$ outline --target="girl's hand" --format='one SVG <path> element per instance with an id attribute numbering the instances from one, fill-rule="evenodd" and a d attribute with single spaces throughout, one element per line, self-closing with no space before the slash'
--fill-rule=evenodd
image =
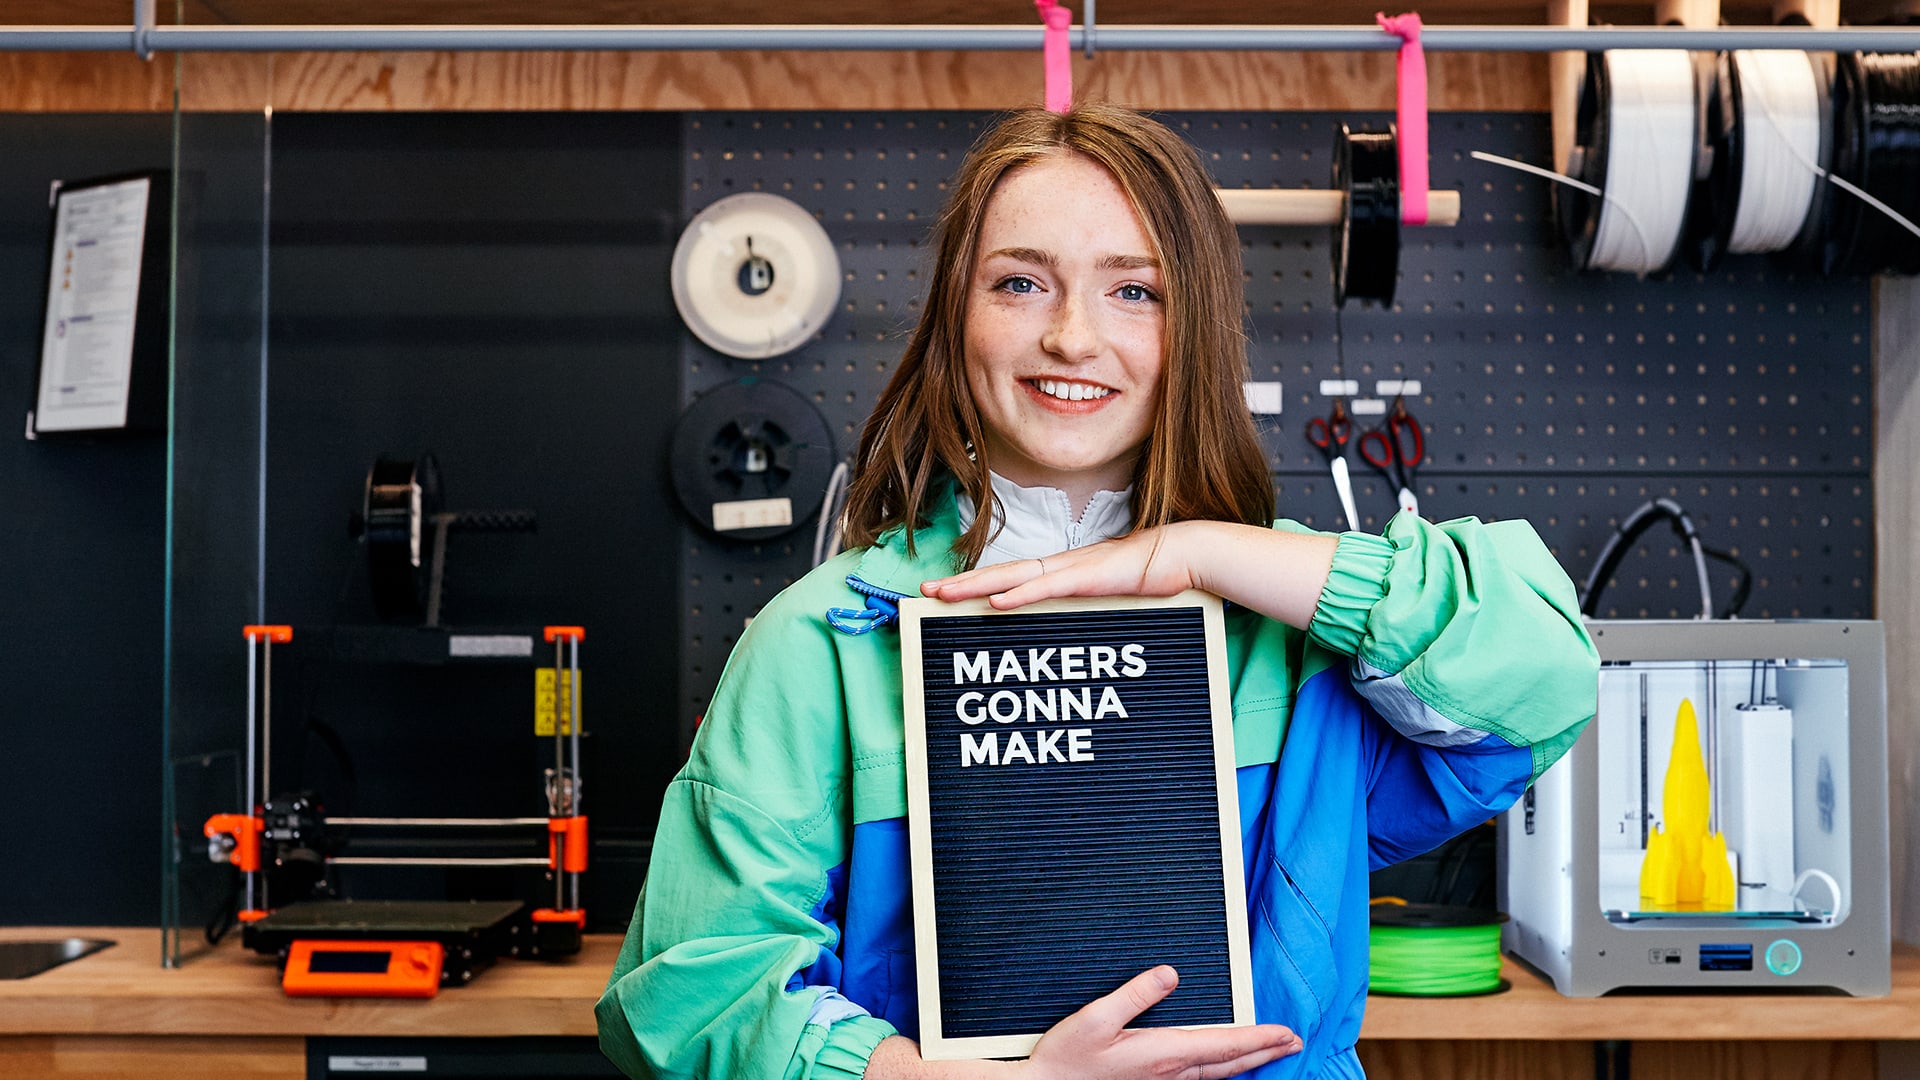
<path id="1" fill-rule="evenodd" d="M 1220 1080 L 1300 1051 L 1301 1039 L 1288 1028 L 1276 1024 L 1191 1030 L 1172 1028 L 1125 1029 L 1127 1024 L 1171 993 L 1179 981 L 1173 968 L 1163 965 L 1136 976 L 1114 992 L 1096 1000 L 1056 1024 L 1042 1038 L 1025 1061 L 923 1061 L 914 1041 L 895 1035 L 882 1040 L 871 1057 L 863 1080 L 1120 1080 Z"/>
<path id="2" fill-rule="evenodd" d="M 1284 1025 L 1266 1024 L 1248 1027 L 1183 1030 L 1175 1028 L 1125 1029 L 1139 1014 L 1168 996 L 1179 982 L 1175 969 L 1164 965 L 1139 974 L 1111 994 L 1096 1000 L 1057 1024 L 1042 1037 L 1021 1073 L 1032 1080 L 1068 1080 L 1133 1077 L 1188 1080 L 1215 1080 L 1234 1076 L 1302 1049 L 1299 1037 Z"/>
<path id="3" fill-rule="evenodd" d="M 1063 597 L 1125 596 L 1171 596 L 1198 584 L 1182 545 L 1191 523 L 1181 523 L 1146 530 L 1097 544 L 1045 556 L 991 566 L 922 584 L 923 595 L 951 602 L 985 596 L 994 608 L 1004 610 L 1041 600 Z"/>
<path id="4" fill-rule="evenodd" d="M 1039 558 L 997 565 L 923 583 L 921 590 L 926 596 L 950 602 L 986 596 L 994 609 L 1007 610 L 1040 600 L 1064 597 L 1132 596 L 1165 597 L 1196 587 L 1303 630 L 1309 626 L 1324 588 L 1337 542 L 1334 536 L 1285 532 L 1253 526 L 1209 521 L 1187 521 L 1140 531 L 1128 536 Z"/>

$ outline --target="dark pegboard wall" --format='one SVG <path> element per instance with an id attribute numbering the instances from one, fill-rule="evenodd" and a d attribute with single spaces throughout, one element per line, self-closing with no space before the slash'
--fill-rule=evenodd
<path id="1" fill-rule="evenodd" d="M 1284 414 L 1260 420 L 1282 514 L 1324 529 L 1342 525 L 1325 464 L 1302 436 L 1304 421 L 1327 410 L 1320 380 L 1419 380 L 1420 392 L 1406 401 L 1427 435 L 1418 493 L 1427 518 L 1528 519 L 1578 582 L 1618 522 L 1651 497 L 1669 497 L 1690 511 L 1710 546 L 1731 550 L 1754 568 L 1746 617 L 1869 617 L 1872 612 L 1871 310 L 1866 280 L 1796 277 L 1757 257 L 1734 259 L 1712 275 L 1683 270 L 1650 279 L 1573 272 L 1552 228 L 1548 181 L 1470 158 L 1474 149 L 1544 165 L 1550 154 L 1546 114 L 1446 114 L 1432 118 L 1432 186 L 1463 192 L 1461 225 L 1407 231 L 1395 305 L 1332 307 L 1327 229 L 1242 227 L 1251 378 L 1283 383 Z M 785 195 L 814 213 L 834 241 L 843 269 L 841 307 L 814 343 L 770 362 L 727 359 L 683 333 L 684 404 L 720 383 L 753 374 L 796 388 L 823 414 L 845 459 L 918 318 L 932 231 L 952 171 L 992 118 L 981 113 L 907 113 L 704 113 L 684 119 L 683 222 L 720 197 L 748 190 Z M 754 545 L 718 539 L 686 523 L 681 685 L 687 724 L 703 709 L 743 623 L 773 594 L 810 568 L 814 521 L 782 538 Z M 1221 187 L 1326 187 L 1338 124 L 1383 131 L 1387 114 L 1170 113 L 1161 117 L 1191 139 Z M 1664 524 L 1645 533 L 1604 592 L 1602 616 L 1691 617 L 1699 606 L 1691 558 Z M 1394 509 L 1392 491 L 1349 447 L 1361 527 L 1378 532 Z M 1716 604 L 1732 592 L 1732 571 L 1711 563 Z"/>

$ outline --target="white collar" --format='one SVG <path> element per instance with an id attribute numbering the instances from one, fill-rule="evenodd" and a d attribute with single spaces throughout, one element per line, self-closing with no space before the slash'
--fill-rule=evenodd
<path id="1" fill-rule="evenodd" d="M 1000 527 L 993 532 L 976 566 L 982 567 L 1039 557 L 1125 535 L 1132 528 L 1131 486 L 1121 491 L 1099 491 L 1093 494 L 1077 522 L 1073 517 L 1070 500 L 1064 491 L 1050 487 L 1024 488 L 991 471 L 989 482 L 1003 512 Z M 961 531 L 972 528 L 978 511 L 965 490 L 956 490 Z"/>

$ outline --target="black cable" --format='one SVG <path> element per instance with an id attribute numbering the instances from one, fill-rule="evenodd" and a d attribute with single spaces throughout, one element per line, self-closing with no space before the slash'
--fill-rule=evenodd
<path id="1" fill-rule="evenodd" d="M 204 938 L 209 945 L 218 945 L 237 923 L 243 879 L 242 872 L 236 868 L 231 871 L 229 886 L 223 899 L 215 908 L 204 928 Z"/>
<path id="2" fill-rule="evenodd" d="M 1716 617 L 1721 618 L 1733 618 L 1738 616 L 1749 596 L 1753 577 L 1751 568 L 1743 561 L 1731 553 L 1702 545 L 1701 551 L 1705 556 L 1735 567 L 1739 574 L 1739 579 L 1725 607 Z"/>
<path id="3" fill-rule="evenodd" d="M 1664 498 L 1657 498 L 1635 509 L 1619 526 L 1603 548 L 1580 591 L 1582 599 L 1580 610 L 1584 616 L 1596 615 L 1599 598 L 1608 582 L 1635 540 L 1658 521 L 1664 519 L 1671 521 L 1676 532 L 1699 554 L 1704 552 L 1695 526 L 1687 512 L 1674 501 Z M 1702 612 L 1702 617 L 1712 617 L 1709 609 Z M 1699 567 L 1704 577 L 1704 563 Z"/>

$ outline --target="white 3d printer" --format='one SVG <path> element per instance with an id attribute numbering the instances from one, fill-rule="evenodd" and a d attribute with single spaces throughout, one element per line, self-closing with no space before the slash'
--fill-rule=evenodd
<path id="1" fill-rule="evenodd" d="M 1885 663 L 1883 627 L 1872 621 L 1595 621 L 1588 624 L 1602 659 L 1596 719 L 1571 749 L 1500 821 L 1501 907 L 1513 917 L 1504 930 L 1504 949 L 1544 973 L 1564 995 L 1589 997 L 1628 988 L 1767 988 L 1873 996 L 1890 992 Z"/>

